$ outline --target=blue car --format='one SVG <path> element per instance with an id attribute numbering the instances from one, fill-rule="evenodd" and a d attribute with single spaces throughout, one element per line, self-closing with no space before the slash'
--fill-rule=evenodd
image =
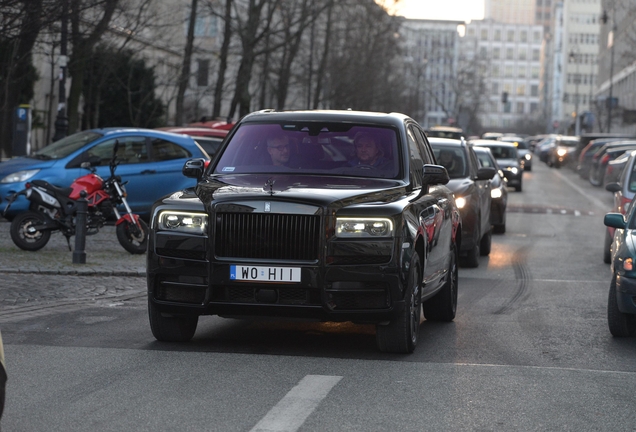
<path id="1" fill-rule="evenodd" d="M 5 208 L 8 198 L 13 194 L 23 189 L 26 182 L 39 179 L 61 187 L 67 187 L 77 178 L 87 173 L 87 169 L 81 166 L 86 162 L 96 166 L 96 173 L 103 178 L 109 177 L 109 166 L 115 142 L 119 141 L 117 174 L 126 182 L 127 199 L 132 211 L 143 217 L 147 217 L 154 202 L 165 195 L 195 185 L 195 180 L 183 176 L 182 169 L 185 161 L 194 158 L 210 159 L 206 152 L 189 136 L 153 130 L 129 128 L 107 128 L 87 130 L 71 135 L 48 146 L 29 156 L 14 158 L 0 164 L 0 214 Z M 5 217 L 10 220 L 16 215 L 27 210 L 30 203 L 21 195 L 11 206 Z"/>

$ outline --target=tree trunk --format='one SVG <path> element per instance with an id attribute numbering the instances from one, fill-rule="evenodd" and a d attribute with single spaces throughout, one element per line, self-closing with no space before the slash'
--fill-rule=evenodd
<path id="1" fill-rule="evenodd" d="M 316 75 L 316 85 L 313 100 L 313 109 L 317 109 L 321 101 L 320 96 L 322 92 L 322 86 L 326 69 L 330 46 L 330 40 L 332 21 L 332 14 L 334 2 L 330 1 L 328 5 L 327 14 L 327 19 L 325 31 L 325 36 L 322 53 L 319 66 Z"/>
<path id="2" fill-rule="evenodd" d="M 185 93 L 188 87 L 190 77 L 191 63 L 194 41 L 194 32 L 197 15 L 198 0 L 191 0 L 191 10 L 188 28 L 188 31 L 182 67 L 176 99 L 176 104 L 175 125 L 179 126 L 184 123 L 184 103 Z"/>
<path id="3" fill-rule="evenodd" d="M 220 60 L 217 80 L 214 95 L 214 102 L 212 116 L 214 118 L 218 118 L 221 113 L 221 108 L 223 97 L 223 89 L 225 81 L 225 75 L 227 68 L 229 50 L 232 34 L 232 29 L 231 22 L 232 18 L 231 13 L 232 4 L 233 0 L 226 0 L 224 17 L 225 23 L 224 30 L 223 41 L 220 53 Z"/>

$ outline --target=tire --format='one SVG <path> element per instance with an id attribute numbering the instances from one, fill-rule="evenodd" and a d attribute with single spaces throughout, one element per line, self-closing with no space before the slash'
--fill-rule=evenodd
<path id="1" fill-rule="evenodd" d="M 626 337 L 633 336 L 636 332 L 636 316 L 631 314 L 627 314 L 620 311 L 618 307 L 616 288 L 616 276 L 614 276 L 611 283 L 608 298 L 608 324 L 610 332 L 614 337 Z"/>
<path id="2" fill-rule="evenodd" d="M 468 268 L 477 268 L 479 265 L 479 257 L 480 255 L 479 244 L 475 244 L 467 253 L 468 254 L 460 259 L 460 266 Z"/>
<path id="3" fill-rule="evenodd" d="M 32 225 L 47 222 L 47 217 L 41 213 L 33 211 L 28 211 L 18 215 L 12 220 L 10 228 L 10 235 L 15 245 L 21 249 L 28 251 L 36 251 L 44 247 L 49 241 L 51 234 L 50 230 L 37 230 L 29 233 L 28 230 Z"/>
<path id="4" fill-rule="evenodd" d="M 448 277 L 442 289 L 434 296 L 422 304 L 425 318 L 430 321 L 439 321 L 448 322 L 453 321 L 456 315 L 458 291 L 458 277 L 457 254 L 456 245 L 453 245 L 451 253 L 451 259 L 448 270 Z"/>
<path id="5" fill-rule="evenodd" d="M 126 220 L 117 225 L 116 230 L 117 238 L 122 247 L 131 254 L 142 254 L 146 252 L 148 240 L 148 227 L 145 221 L 139 218 L 139 227 L 136 225 Z"/>
<path id="6" fill-rule="evenodd" d="M 605 237 L 603 255 L 603 259 L 604 263 L 609 264 L 611 263 L 611 245 L 613 240 L 609 233 L 607 229 L 605 231 Z"/>
<path id="7" fill-rule="evenodd" d="M 492 239 L 492 228 L 481 238 L 479 250 L 480 250 L 480 256 L 487 256 L 489 255 L 491 251 Z"/>
<path id="8" fill-rule="evenodd" d="M 599 177 L 597 171 L 598 170 L 590 170 L 589 179 L 588 177 L 590 184 L 592 184 L 593 186 L 600 187 L 601 186 L 601 182 L 599 181 Z"/>
<path id="9" fill-rule="evenodd" d="M 386 324 L 380 324 L 376 325 L 376 343 L 379 350 L 383 352 L 396 353 L 413 353 L 418 341 L 422 306 L 421 301 L 421 272 L 419 255 L 415 254 L 411 263 L 405 295 L 405 307 L 394 320 Z"/>
<path id="10" fill-rule="evenodd" d="M 522 183 L 520 182 L 518 186 L 515 186 L 515 190 L 518 192 L 522 192 Z"/>
<path id="11" fill-rule="evenodd" d="M 191 340 L 195 333 L 198 323 L 198 316 L 170 317 L 163 316 L 153 303 L 149 299 L 148 307 L 150 326 L 154 337 L 159 341 L 170 342 L 186 342 Z"/>

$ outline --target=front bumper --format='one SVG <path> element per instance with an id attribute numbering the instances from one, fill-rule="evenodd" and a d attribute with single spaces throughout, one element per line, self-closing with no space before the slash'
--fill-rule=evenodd
<path id="1" fill-rule="evenodd" d="M 521 185 L 522 183 L 523 170 L 521 169 L 520 168 L 516 174 L 511 171 L 507 170 L 503 170 L 504 176 L 507 180 L 507 184 L 509 187 L 513 187 Z"/>
<path id="2" fill-rule="evenodd" d="M 630 278 L 617 274 L 616 279 L 616 291 L 618 307 L 621 312 L 636 315 L 636 279 Z"/>
<path id="3" fill-rule="evenodd" d="M 150 245 L 147 255 L 147 278 L 149 299 L 161 312 L 177 315 L 212 315 L 246 317 L 253 316 L 298 318 L 322 321 L 376 323 L 390 320 L 405 307 L 403 296 L 404 274 L 400 271 L 395 254 L 384 263 L 373 264 L 369 263 L 324 264 L 322 259 L 314 262 L 301 262 L 214 258 L 211 254 L 207 238 L 200 237 L 154 236 L 157 243 Z M 247 266 L 300 267 L 301 281 L 296 283 L 282 283 L 258 281 L 238 281 L 230 279 L 230 268 L 232 264 Z M 375 244 L 374 250 L 382 249 L 382 245 Z M 173 256 L 165 256 L 169 248 Z"/>

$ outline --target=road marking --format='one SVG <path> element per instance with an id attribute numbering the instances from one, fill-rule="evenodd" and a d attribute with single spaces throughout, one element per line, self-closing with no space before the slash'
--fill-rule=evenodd
<path id="1" fill-rule="evenodd" d="M 575 209 L 574 214 L 576 217 L 581 216 L 581 212 L 577 210 L 576 211 Z"/>
<path id="2" fill-rule="evenodd" d="M 293 432 L 298 430 L 309 416 L 337 383 L 343 378 L 340 376 L 307 375 L 292 389 L 255 425 L 251 432 Z"/>

